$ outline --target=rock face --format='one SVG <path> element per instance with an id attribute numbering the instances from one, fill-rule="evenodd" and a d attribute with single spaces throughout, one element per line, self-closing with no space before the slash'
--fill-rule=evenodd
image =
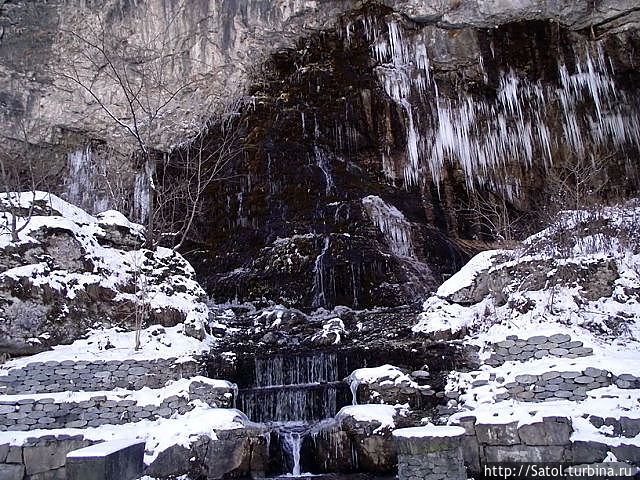
<path id="1" fill-rule="evenodd" d="M 16 137 L 21 120 L 36 121 L 41 128 L 39 137 L 56 143 L 76 129 L 86 133 L 91 138 L 103 138 L 106 130 L 113 136 L 120 129 L 100 111 L 91 95 L 67 91 L 70 62 L 76 61 L 75 69 L 91 71 L 91 63 L 76 54 L 70 34 L 87 34 L 84 24 L 88 17 L 95 18 L 106 32 L 116 32 L 133 45 L 146 45 L 155 34 L 171 41 L 171 48 L 178 49 L 183 59 L 182 65 L 164 65 L 163 78 L 169 91 L 181 85 L 185 74 L 200 76 L 207 81 L 198 82 L 188 91 L 181 92 L 169 117 L 164 120 L 155 144 L 159 149 L 181 139 L 175 129 L 173 139 L 165 127 L 175 127 L 188 109 L 207 99 L 215 92 L 226 92 L 230 97 L 241 93 L 257 64 L 265 60 L 269 54 L 280 49 L 293 47 L 299 37 L 338 24 L 341 15 L 365 3 L 339 0 L 300 2 L 289 0 L 274 3 L 264 0 L 218 2 L 213 0 L 200 1 L 195 7 L 188 2 L 173 2 L 169 0 L 149 0 L 140 3 L 108 1 L 97 7 L 78 0 L 63 2 L 7 0 L 0 5 L 2 36 L 0 51 L 3 79 L 1 87 L 3 136 Z M 592 28 L 595 35 L 624 30 L 639 20 L 634 0 L 601 0 L 596 7 L 587 0 L 568 3 L 556 0 L 541 3 L 534 0 L 512 2 L 483 2 L 476 0 L 426 2 L 422 0 L 383 1 L 377 3 L 393 8 L 413 21 L 429 22 L 444 28 L 476 27 L 487 28 L 519 20 L 552 20 L 576 30 Z M 107 99 L 109 108 L 124 109 L 123 93 L 113 89 L 109 98 L 104 94 L 111 88 L 107 82 L 96 86 L 98 97 Z M 148 61 L 140 50 L 132 62 Z M 86 121 L 86 113 L 92 114 L 91 122 Z"/>
<path id="2" fill-rule="evenodd" d="M 556 202 L 582 203 L 589 194 L 570 192 L 560 185 L 595 168 L 605 175 L 587 189 L 602 196 L 615 195 L 617 179 L 629 166 L 637 147 L 638 109 L 633 103 L 635 71 L 623 45 L 636 45 L 638 35 L 631 30 L 594 42 L 588 36 L 548 22 L 532 21 L 505 24 L 493 29 L 467 28 L 454 30 L 413 22 L 384 7 L 371 7 L 342 16 L 339 27 L 301 40 L 296 48 L 273 54 L 264 78 L 250 89 L 255 104 L 243 112 L 239 121 L 247 144 L 253 145 L 232 169 L 241 177 L 215 184 L 207 201 L 210 215 L 199 220 L 206 237 L 193 261 L 207 290 L 218 300 L 256 300 L 266 298 L 305 309 L 341 304 L 357 307 L 404 304 L 425 295 L 460 265 L 462 245 L 488 238 L 513 238 Z M 637 185 L 625 182 L 623 189 L 635 189 Z"/>
<path id="3" fill-rule="evenodd" d="M 217 438 L 213 439 L 207 436 L 202 436 L 188 448 L 177 445 L 171 447 L 159 454 L 156 460 L 146 469 L 145 474 L 152 475 L 167 476 L 188 473 L 195 476 L 203 475 L 209 478 L 224 478 L 254 474 L 261 474 L 265 471 L 268 457 L 266 440 L 261 431 L 248 428 L 242 428 L 233 430 L 222 430 L 214 432 Z"/>
<path id="4" fill-rule="evenodd" d="M 99 29 L 127 39 L 127 51 L 136 64 L 136 82 L 144 85 L 152 79 L 143 73 L 155 64 L 142 53 L 158 49 L 150 39 L 166 38 L 170 52 L 178 48 L 181 61 L 162 65 L 163 80 L 148 89 L 159 102 L 165 90 L 178 92 L 157 117 L 142 117 L 148 145 L 176 156 L 196 147 L 172 148 L 215 110 L 218 92 L 243 99 L 229 123 L 243 149 L 223 177 L 206 191 L 205 214 L 196 220 L 199 236 L 190 258 L 206 288 L 216 301 L 269 299 L 306 310 L 341 304 L 359 308 L 407 304 L 431 292 L 463 263 L 466 253 L 484 245 L 478 241 L 516 237 L 555 205 L 624 195 L 636 191 L 639 114 L 637 104 L 639 42 L 636 4 L 630 0 L 579 1 L 460 2 L 388 1 L 374 2 L 202 1 L 195 9 L 162 0 L 135 3 L 105 2 L 97 12 L 80 1 L 57 4 L 14 0 L 3 3 L 5 33 L 0 48 L 7 81 L 3 93 L 5 135 L 17 139 L 20 121 L 38 119 L 34 143 L 45 137 L 54 145 L 74 144 L 66 172 L 87 174 L 86 183 L 66 185 L 66 195 L 97 208 L 93 192 L 106 190 L 98 168 L 108 164 L 108 142 L 126 143 L 126 126 L 134 116 L 119 88 L 101 76 L 94 83 L 94 97 L 77 86 L 93 73 L 90 58 L 78 56 L 78 41 L 83 42 L 87 15 L 100 15 Z M 124 196 L 144 199 L 147 181 L 131 158 L 122 166 Z M 71 131 L 108 141 L 99 156 Z M 125 127 L 106 117 L 98 102 L 105 101 Z M 206 136 L 216 139 L 221 134 L 214 126 Z"/>
<path id="5" fill-rule="evenodd" d="M 84 334 L 90 327 L 118 325 L 128 329 L 153 324 L 173 326 L 185 321 L 192 336 L 204 336 L 203 323 L 207 321 L 208 308 L 202 301 L 205 295 L 193 278 L 193 269 L 178 253 L 162 248 L 151 250 L 142 249 L 142 227 L 131 223 L 118 212 L 106 212 L 100 216 L 94 217 L 50 194 L 39 192 L 20 194 L 9 194 L 14 204 L 24 204 L 25 211 L 36 203 L 31 215 L 9 206 L 7 193 L 0 196 L 0 207 L 3 211 L 3 225 L 9 230 L 13 211 L 17 217 L 18 226 L 26 225 L 18 234 L 18 241 L 13 241 L 9 233 L 0 234 L 0 306 L 0 352 L 14 354 L 34 353 L 61 343 L 69 343 Z"/>

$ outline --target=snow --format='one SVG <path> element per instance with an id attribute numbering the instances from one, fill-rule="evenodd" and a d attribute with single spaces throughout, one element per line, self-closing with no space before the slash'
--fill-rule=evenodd
<path id="1" fill-rule="evenodd" d="M 465 429 L 461 427 L 451 426 L 447 426 L 425 425 L 427 426 L 413 427 L 398 429 L 393 432 L 393 436 L 404 438 L 413 438 L 436 437 L 440 438 L 447 437 L 457 437 L 465 434 Z"/>
<path id="2" fill-rule="evenodd" d="M 83 435 L 85 439 L 97 441 L 129 440 L 133 441 L 137 440 L 146 442 L 144 462 L 148 465 L 153 462 L 161 452 L 174 445 L 179 445 L 188 448 L 199 436 L 207 435 L 215 441 L 217 437 L 215 431 L 243 429 L 248 420 L 243 413 L 234 409 L 225 409 L 211 408 L 198 401 L 194 401 L 196 408 L 185 414 L 166 419 L 154 421 L 143 420 L 138 422 L 120 425 L 103 425 L 99 427 L 79 429 L 65 429 L 0 432 L 0 444 L 21 445 L 29 438 L 53 435 Z"/>
<path id="3" fill-rule="evenodd" d="M 454 332 L 465 328 L 464 344 L 479 346 L 479 360 L 486 360 L 493 351 L 493 345 L 511 336 L 523 339 L 541 335 L 566 334 L 593 350 L 592 355 L 575 358 L 547 357 L 518 361 L 508 361 L 498 366 L 483 364 L 475 371 L 450 373 L 445 390 L 459 393 L 458 410 L 447 422 L 455 425 L 462 417 L 475 416 L 478 424 L 495 424 L 516 422 L 521 425 L 542 421 L 544 417 L 559 416 L 570 418 L 573 426 L 572 441 L 595 441 L 615 446 L 624 444 L 640 446 L 640 435 L 633 438 L 615 437 L 610 427 L 595 428 L 588 416 L 640 418 L 640 390 L 621 389 L 614 385 L 586 391 L 586 399 L 579 401 L 550 398 L 542 402 L 527 402 L 510 399 L 498 401 L 498 396 L 507 392 L 504 385 L 514 382 L 518 375 L 539 375 L 549 372 L 582 372 L 589 367 L 605 370 L 616 376 L 627 373 L 638 375 L 637 367 L 640 363 L 640 304 L 637 292 L 640 287 L 640 248 L 636 233 L 640 223 L 640 209 L 636 201 L 623 205 L 601 208 L 596 211 L 563 211 L 551 226 L 530 237 L 513 251 L 483 252 L 441 286 L 437 293 L 425 301 L 415 332 L 428 333 L 448 329 Z M 614 268 L 610 287 L 602 288 L 591 298 L 584 290 L 601 280 L 587 276 L 585 281 L 567 281 L 558 271 L 568 266 L 570 272 L 592 269 L 599 262 L 611 262 Z M 484 297 L 471 304 L 458 304 L 453 299 L 457 292 L 477 286 L 478 282 L 486 282 L 490 275 L 494 280 Z M 526 264 L 534 265 L 541 282 L 528 282 Z"/>
<path id="4" fill-rule="evenodd" d="M 106 225 L 120 227 L 133 231 L 142 235 L 144 232 L 144 228 L 142 225 L 131 222 L 120 212 L 115 210 L 108 210 L 98 214 L 96 217 L 101 225 Z"/>
<path id="5" fill-rule="evenodd" d="M 139 390 L 129 390 L 118 388 L 107 391 L 79 391 L 52 392 L 37 394 L 32 393 L 17 395 L 0 395 L 0 402 L 15 402 L 22 399 L 32 399 L 37 401 L 45 398 L 53 399 L 54 403 L 77 403 L 88 400 L 97 396 L 104 396 L 108 400 L 120 401 L 125 400 L 134 400 L 138 406 L 160 406 L 164 400 L 173 396 L 188 398 L 189 387 L 193 383 L 205 383 L 213 389 L 222 388 L 233 390 L 237 389 L 236 385 L 225 380 L 210 379 L 202 376 L 196 376 L 188 379 L 182 379 L 172 382 L 168 386 L 158 389 L 152 389 L 145 387 Z"/>
<path id="6" fill-rule="evenodd" d="M 386 364 L 379 367 L 362 368 L 354 370 L 345 380 L 349 383 L 353 397 L 353 406 L 357 403 L 356 397 L 357 389 L 360 384 L 364 384 L 379 383 L 383 386 L 387 382 L 398 386 L 419 388 L 418 386 L 409 376 L 393 365 Z"/>
<path id="7" fill-rule="evenodd" d="M 436 293 L 437 297 L 445 298 L 449 297 L 462 289 L 471 287 L 479 272 L 488 270 L 493 266 L 493 262 L 496 256 L 506 253 L 504 250 L 490 250 L 479 253 L 475 256 L 455 274 L 443 283 L 438 289 Z"/>
<path id="8" fill-rule="evenodd" d="M 30 218 L 18 217 L 19 238 L 17 245 L 37 245 L 41 243 L 38 239 L 47 229 L 66 233 L 69 237 L 69 243 L 72 253 L 82 256 L 76 260 L 59 262 L 47 254 L 30 264 L 17 266 L 0 273 L 0 279 L 22 280 L 39 287 L 48 286 L 59 295 L 65 307 L 69 308 L 65 301 L 72 301 L 80 295 L 84 296 L 89 285 L 114 291 L 113 303 L 129 302 L 139 305 L 145 305 L 152 311 L 171 310 L 181 312 L 186 322 L 201 330 L 208 320 L 209 309 L 203 301 L 207 295 L 196 281 L 193 269 L 181 255 L 170 249 L 159 247 L 152 250 L 142 248 L 127 251 L 102 245 L 100 239 L 109 238 L 109 233 L 103 229 L 114 226 L 130 231 L 130 235 L 141 240 L 145 228 L 127 220 L 121 213 L 111 210 L 95 217 L 51 194 L 43 192 L 0 194 L 0 203 L 7 203 L 9 197 L 12 204 L 28 210 L 33 201 L 37 202 Z M 0 248 L 5 248 L 13 244 L 9 229 L 12 214 L 5 212 L 4 217 L 0 217 Z"/>
<path id="9" fill-rule="evenodd" d="M 0 375 L 6 375 L 10 369 L 24 367 L 33 362 L 60 361 L 66 360 L 83 361 L 102 361 L 131 359 L 136 360 L 152 360 L 158 358 L 176 358 L 177 363 L 192 360 L 194 355 L 208 350 L 212 345 L 211 340 L 201 341 L 185 335 L 183 324 L 172 327 L 151 326 L 140 331 L 141 348 L 135 351 L 135 340 L 136 332 L 123 331 L 117 327 L 95 329 L 88 333 L 87 337 L 76 341 L 69 345 L 62 345 L 54 346 L 51 350 L 27 357 L 18 358 L 7 362 L 0 367 Z M 107 343 L 111 344 L 114 348 L 104 349 Z"/>
<path id="10" fill-rule="evenodd" d="M 393 430 L 395 427 L 395 417 L 401 416 L 405 416 L 409 413 L 408 405 L 402 405 L 367 404 L 363 405 L 354 405 L 343 407 L 336 415 L 336 420 L 341 421 L 349 417 L 359 422 L 373 422 L 381 424 L 374 430 L 374 434 L 381 433 L 385 430 Z"/>
<path id="11" fill-rule="evenodd" d="M 94 445 L 73 451 L 67 454 L 67 458 L 103 457 L 107 456 L 119 451 L 140 443 L 140 440 L 123 439 L 117 440 L 99 443 Z"/>

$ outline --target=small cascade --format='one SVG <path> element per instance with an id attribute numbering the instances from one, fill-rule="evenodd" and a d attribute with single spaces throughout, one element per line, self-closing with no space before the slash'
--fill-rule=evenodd
<path id="1" fill-rule="evenodd" d="M 277 459 L 274 470 L 287 471 L 289 476 L 300 476 L 302 471 L 301 454 L 302 446 L 311 426 L 324 419 L 335 416 L 339 408 L 349 403 L 350 397 L 347 386 L 341 379 L 346 375 L 347 365 L 342 365 L 336 353 L 330 352 L 316 352 L 318 353 L 281 354 L 255 358 L 253 366 L 255 374 L 254 382 L 238 392 L 237 408 L 244 412 L 253 421 L 271 425 L 271 456 Z"/>
<path id="2" fill-rule="evenodd" d="M 284 451 L 290 455 L 292 460 L 292 465 L 291 472 L 292 476 L 300 476 L 301 472 L 300 462 L 302 442 L 303 437 L 301 433 L 288 431 L 281 436 Z"/>
<path id="3" fill-rule="evenodd" d="M 252 387 L 240 390 L 238 398 L 238 407 L 254 422 L 272 422 L 315 421 L 335 415 L 339 404 L 345 403 L 339 400 L 345 387 L 340 378 L 337 355 L 333 353 L 316 353 L 318 354 L 277 355 L 255 359 L 255 382 Z"/>
<path id="4" fill-rule="evenodd" d="M 313 285 L 313 294 L 312 307 L 321 307 L 327 305 L 327 299 L 325 287 L 325 256 L 329 250 L 330 242 L 330 236 L 326 235 L 323 242 L 323 247 L 320 254 L 316 258 L 313 269 L 314 278 Z"/>

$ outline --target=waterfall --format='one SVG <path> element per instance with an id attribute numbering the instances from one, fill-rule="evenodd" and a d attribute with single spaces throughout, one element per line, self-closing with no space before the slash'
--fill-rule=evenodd
<path id="1" fill-rule="evenodd" d="M 287 356 L 283 355 L 275 355 L 271 357 L 260 357 L 255 359 L 255 368 L 256 374 L 255 387 L 265 387 L 300 384 L 326 383 L 339 380 L 337 355 L 333 353 L 322 353 Z"/>
<path id="2" fill-rule="evenodd" d="M 314 278 L 312 291 L 313 291 L 312 307 L 321 307 L 327 305 L 327 299 L 325 290 L 324 269 L 325 271 L 324 258 L 328 251 L 330 244 L 330 236 L 326 235 L 323 242 L 323 246 L 320 254 L 316 258 L 313 269 Z"/>
<path id="3" fill-rule="evenodd" d="M 288 356 L 280 355 L 255 359 L 255 383 L 253 387 L 239 391 L 238 406 L 251 420 L 258 422 L 272 422 L 309 421 L 319 420 L 335 415 L 338 407 L 338 390 L 345 385 L 340 380 L 336 353 L 318 353 L 316 354 L 301 354 Z"/>
<path id="4" fill-rule="evenodd" d="M 284 450 L 291 455 L 293 462 L 291 476 L 300 476 L 301 472 L 300 461 L 300 456 L 302 444 L 302 435 L 297 432 L 285 432 L 285 434 L 281 436 Z"/>
<path id="5" fill-rule="evenodd" d="M 313 353 L 281 354 L 254 358 L 255 377 L 250 387 L 239 390 L 237 406 L 253 421 L 268 424 L 277 441 L 272 443 L 275 454 L 279 456 L 292 476 L 300 476 L 302 471 L 301 452 L 304 439 L 309 433 L 311 426 L 324 419 L 335 416 L 339 408 L 348 403 L 347 386 L 341 379 L 346 375 L 347 365 L 340 362 L 337 354 L 332 352 L 317 352 Z"/>

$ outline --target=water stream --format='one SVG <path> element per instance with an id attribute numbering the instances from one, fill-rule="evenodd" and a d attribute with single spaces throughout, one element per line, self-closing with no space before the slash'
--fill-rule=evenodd
<path id="1" fill-rule="evenodd" d="M 302 445 L 312 426 L 321 420 L 335 416 L 339 408 L 349 402 L 348 386 L 341 380 L 345 375 L 344 368 L 341 368 L 337 353 L 323 352 L 283 354 L 254 358 L 255 379 L 252 385 L 239 390 L 237 405 L 252 421 L 267 424 L 271 428 L 270 447 L 271 453 L 278 457 L 285 473 L 289 476 L 304 476 L 301 455 Z"/>

